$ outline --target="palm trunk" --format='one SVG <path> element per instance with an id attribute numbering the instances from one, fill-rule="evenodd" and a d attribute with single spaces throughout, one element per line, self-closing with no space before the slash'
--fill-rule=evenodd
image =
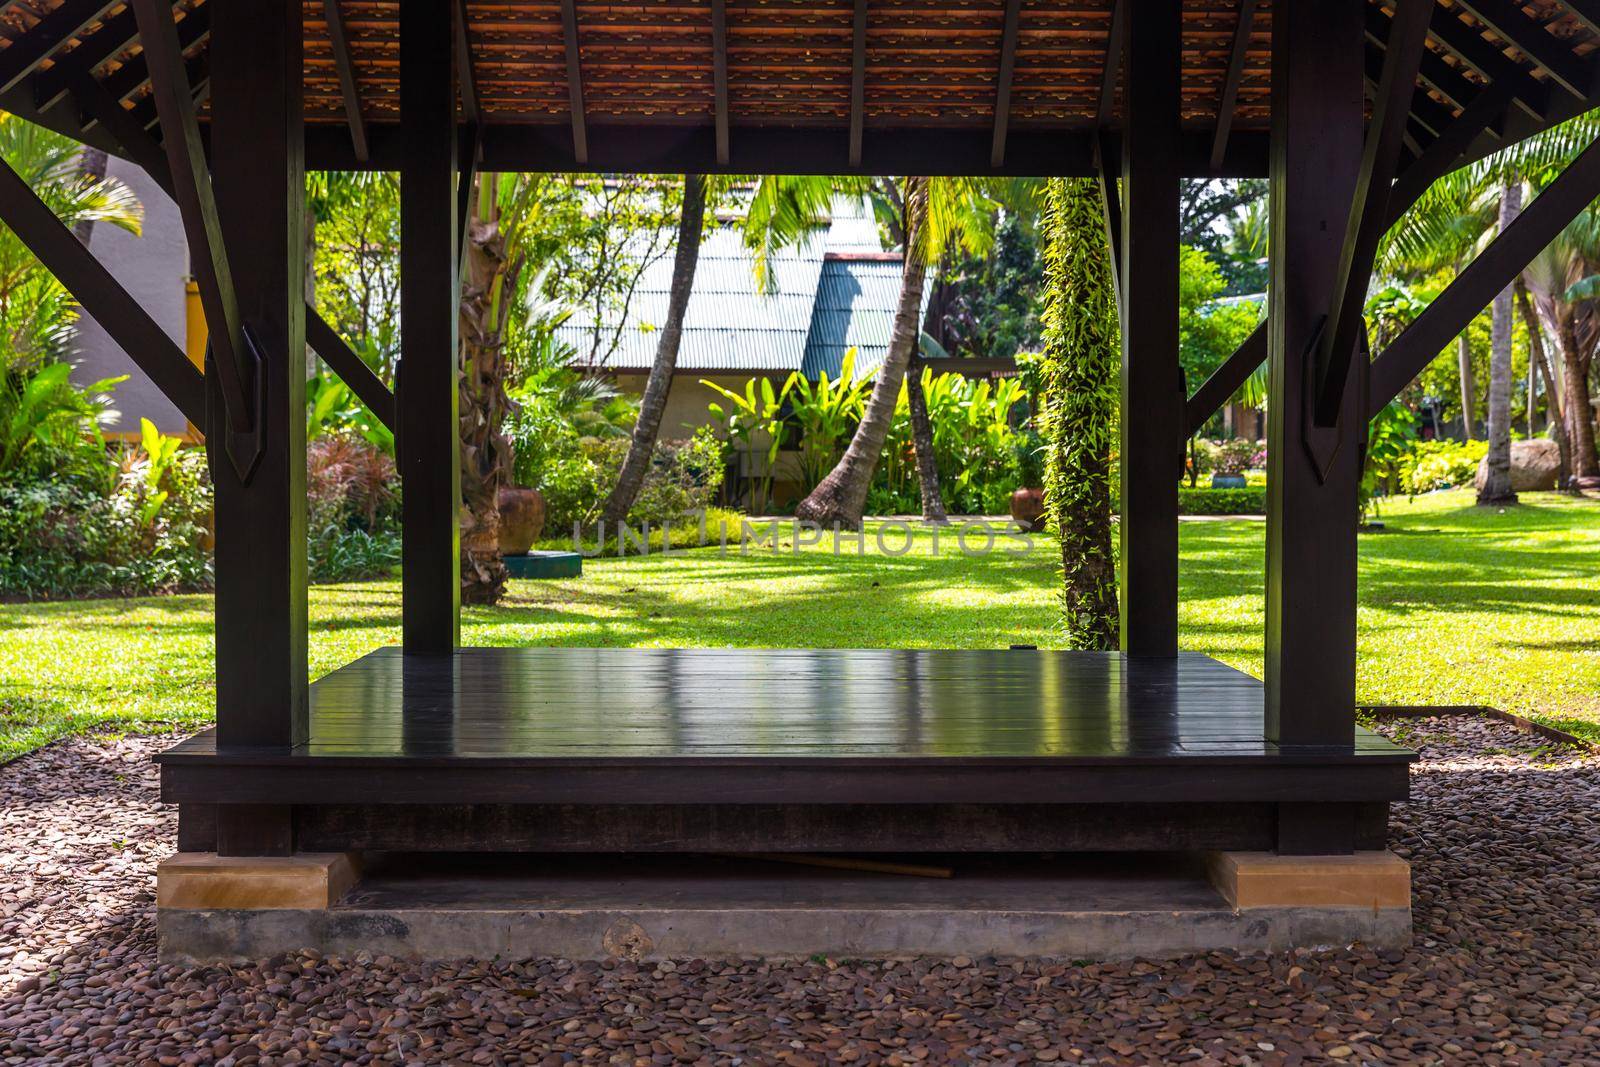
<path id="1" fill-rule="evenodd" d="M 1545 388 L 1548 434 L 1557 445 L 1559 458 L 1557 489 L 1566 489 L 1569 485 L 1572 473 L 1571 448 L 1560 400 L 1560 392 L 1547 357 L 1542 326 L 1532 306 L 1525 280 L 1520 274 L 1514 282 L 1515 299 L 1528 334 L 1530 363 L 1544 383 Z M 1530 380 L 1530 401 L 1529 434 L 1532 435 L 1532 388 Z"/>
<path id="2" fill-rule="evenodd" d="M 1508 285 L 1495 297 L 1492 305 L 1490 377 L 1487 426 L 1488 449 L 1485 460 L 1485 479 L 1476 499 L 1480 505 L 1495 505 L 1516 502 L 1516 496 L 1511 483 L 1510 461 L 1512 362 L 1513 288 Z M 1520 182 L 1506 182 L 1502 188 L 1499 206 L 1498 229 L 1503 233 L 1520 210 L 1521 192 Z"/>
<path id="3" fill-rule="evenodd" d="M 460 458 L 462 497 L 461 560 L 461 601 L 466 604 L 495 604 L 503 593 L 508 574 L 499 550 L 499 492 L 510 465 L 510 447 L 502 432 L 509 401 L 505 391 L 504 302 L 510 298 L 521 262 L 509 263 L 496 209 L 496 175 L 486 174 L 479 177 L 480 212 L 469 222 L 459 313 L 462 366 L 459 389 Z"/>
<path id="4" fill-rule="evenodd" d="M 1473 440 L 1475 436 L 1474 416 L 1476 405 L 1476 388 L 1474 371 L 1472 366 L 1470 345 L 1467 333 L 1464 330 L 1458 338 L 1458 364 L 1462 412 L 1463 433 L 1466 440 Z"/>
<path id="5" fill-rule="evenodd" d="M 933 443 L 933 432 L 922 381 L 923 361 L 913 356 L 908 365 L 906 386 L 914 449 L 918 468 L 923 519 L 930 524 L 947 524 L 949 520 L 943 502 Z"/>
<path id="6" fill-rule="evenodd" d="M 839 463 L 796 508 L 797 518 L 823 525 L 859 530 L 870 484 L 889 431 L 902 382 L 918 338 L 921 305 L 926 269 L 916 247 L 927 206 L 927 178 L 905 178 L 906 239 L 901 291 L 888 349 L 857 430 Z"/>
<path id="7" fill-rule="evenodd" d="M 1564 391 L 1562 407 L 1567 419 L 1567 429 L 1572 451 L 1572 471 L 1575 484 L 1587 488 L 1586 482 L 1600 481 L 1600 465 L 1597 461 L 1595 437 L 1587 378 L 1588 369 L 1577 337 L 1576 310 L 1571 304 L 1562 303 L 1557 315 L 1557 336 L 1564 367 Z"/>
<path id="8" fill-rule="evenodd" d="M 1045 224 L 1045 322 L 1044 401 L 1048 445 L 1045 502 L 1059 530 L 1063 580 L 1063 605 L 1069 646 L 1078 649 L 1106 651 L 1118 648 L 1119 614 L 1111 535 L 1111 454 L 1117 378 L 1117 319 L 1098 188 L 1091 179 L 1053 179 L 1047 184 Z"/>
<path id="9" fill-rule="evenodd" d="M 639 414 L 617 483 L 602 510 L 602 521 L 614 527 L 625 521 L 641 488 L 658 436 L 675 368 L 687 308 L 694 284 L 706 199 L 706 180 L 704 176 L 690 174 L 684 176 L 684 191 L 669 296 L 668 312 L 642 398 Z"/>

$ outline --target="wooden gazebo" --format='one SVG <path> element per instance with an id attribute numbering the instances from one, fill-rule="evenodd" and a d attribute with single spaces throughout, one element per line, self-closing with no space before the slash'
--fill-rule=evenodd
<path id="1" fill-rule="evenodd" d="M 207 437 L 216 489 L 217 725 L 161 757 L 164 798 L 180 805 L 181 850 L 241 858 L 320 852 L 1248 850 L 1323 857 L 1383 848 L 1388 803 L 1406 797 L 1409 754 L 1355 726 L 1356 498 L 1365 424 L 1600 191 L 1600 148 L 1589 147 L 1383 352 L 1369 353 L 1361 311 L 1380 234 L 1438 176 L 1596 105 L 1598 0 L 478 0 L 0 0 L 0 107 L 142 164 L 179 204 L 213 342 L 203 377 L 12 171 L 0 165 L 0 215 Z M 1124 313 L 1121 529 L 1123 653 L 459 649 L 457 277 L 467 189 L 474 170 L 1099 175 Z M 308 685 L 303 354 L 308 342 L 396 432 L 404 490 L 403 647 L 380 650 Z M 1183 441 L 1264 358 L 1271 369 L 1265 680 L 1178 650 L 1177 464 Z M 392 396 L 303 299 L 304 170 L 395 169 L 402 177 L 402 372 Z M 1189 390 L 1178 371 L 1179 180 L 1260 175 L 1271 179 L 1271 295 L 1268 322 L 1211 379 Z"/>

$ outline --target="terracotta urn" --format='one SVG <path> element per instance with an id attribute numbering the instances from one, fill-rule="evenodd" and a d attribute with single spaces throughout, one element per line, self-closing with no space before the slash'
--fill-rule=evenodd
<path id="1" fill-rule="evenodd" d="M 1045 527 L 1045 505 L 1043 489 L 1024 487 L 1016 490 L 1012 495 L 1010 501 L 1010 514 L 1027 532 L 1041 532 Z"/>
<path id="2" fill-rule="evenodd" d="M 537 490 L 513 487 L 502 487 L 498 492 L 499 520 L 499 548 L 502 556 L 525 555 L 543 531 L 546 509 L 542 495 Z"/>

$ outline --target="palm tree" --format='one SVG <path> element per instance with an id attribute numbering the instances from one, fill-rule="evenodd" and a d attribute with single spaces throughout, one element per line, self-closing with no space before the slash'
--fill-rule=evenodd
<path id="1" fill-rule="evenodd" d="M 1514 503 L 1517 498 L 1512 487 L 1510 469 L 1510 411 L 1512 367 L 1513 291 L 1511 285 L 1496 295 L 1492 308 L 1490 383 L 1488 401 L 1487 436 L 1489 444 L 1485 460 L 1485 480 L 1478 492 L 1477 503 L 1484 506 Z M 1504 232 L 1521 208 L 1521 181 L 1511 180 L 1503 183 L 1499 193 L 1498 216 L 1498 232 Z"/>
<path id="2" fill-rule="evenodd" d="M 0 111 L 0 155 L 68 227 L 86 234 L 88 226 L 100 221 L 139 234 L 144 210 L 132 190 L 118 180 L 87 172 L 80 165 L 81 146 L 67 137 Z M 7 369 L 31 369 L 60 358 L 65 353 L 76 311 L 69 295 L 10 229 L 0 225 L 0 354 Z"/>
<path id="3" fill-rule="evenodd" d="M 746 242 L 755 250 L 758 280 L 765 278 L 767 258 L 774 249 L 801 239 L 825 220 L 834 194 L 871 195 L 880 221 L 904 251 L 901 288 L 887 352 L 853 438 L 836 466 L 796 508 L 796 517 L 822 525 L 859 529 L 871 480 L 882 453 L 902 387 L 921 336 L 921 308 L 928 267 L 954 247 L 976 254 L 985 253 L 993 240 L 996 213 L 1002 202 L 994 183 L 976 179 L 906 177 L 868 181 L 851 178 L 768 178 L 759 186 L 746 222 Z M 944 514 L 932 461 L 931 429 L 917 444 L 925 517 L 937 522 Z M 912 382 L 909 389 L 913 395 L 922 383 Z"/>
<path id="4" fill-rule="evenodd" d="M 1119 618 L 1111 536 L 1110 473 L 1118 356 L 1117 319 L 1098 189 L 1091 179 L 1052 179 L 1047 183 L 1044 254 L 1046 277 L 1044 323 L 1043 402 L 1047 445 L 1046 505 L 1058 528 L 1062 552 L 1063 602 L 1069 644 L 1076 649 L 1113 650 L 1118 644 Z"/>
<path id="5" fill-rule="evenodd" d="M 704 175 L 686 174 L 683 179 L 683 192 L 667 313 L 642 398 L 639 413 L 618 479 L 602 510 L 602 522 L 616 527 L 625 521 L 644 481 L 657 440 L 677 360 L 685 317 L 694 283 L 706 207 L 708 181 Z"/>

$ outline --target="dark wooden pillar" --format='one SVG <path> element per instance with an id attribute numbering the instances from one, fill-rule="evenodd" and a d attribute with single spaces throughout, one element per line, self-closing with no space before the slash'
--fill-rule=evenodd
<path id="1" fill-rule="evenodd" d="M 306 740 L 308 725 L 307 604 L 305 484 L 304 195 L 302 116 L 302 18 L 299 4 L 220 4 L 212 11 L 211 44 L 212 183 L 242 322 L 260 340 L 264 452 L 246 484 L 227 455 L 222 395 L 213 368 L 207 367 L 209 460 L 215 491 L 217 738 L 220 748 L 265 746 L 281 750 Z M 288 807 L 223 807 L 218 813 L 218 850 L 234 854 L 272 854 L 293 850 Z"/>
<path id="2" fill-rule="evenodd" d="M 1123 83 L 1127 110 L 1123 147 L 1122 284 L 1123 315 L 1120 516 L 1122 649 L 1129 654 L 1172 657 L 1177 653 L 1177 493 L 1184 421 L 1178 354 L 1178 304 L 1181 0 L 1141 0 L 1127 31 Z"/>
<path id="3" fill-rule="evenodd" d="M 1270 212 L 1269 413 L 1265 675 L 1267 735 L 1283 747 L 1349 748 L 1353 742 L 1356 634 L 1356 530 L 1360 440 L 1365 412 L 1358 398 L 1364 355 L 1352 361 L 1339 428 L 1317 429 L 1306 397 L 1315 373 L 1315 341 L 1329 311 L 1348 218 L 1361 164 L 1364 117 L 1363 68 L 1363 0 L 1324 0 L 1275 6 Z M 1323 452 L 1337 443 L 1325 475 L 1307 441 Z"/>
<path id="4" fill-rule="evenodd" d="M 406 132 L 401 175 L 401 308 L 402 350 L 397 389 L 397 438 L 403 502 L 403 643 L 407 653 L 439 655 L 452 653 L 459 641 L 459 511 L 461 502 L 458 453 L 457 235 L 454 221 L 457 143 L 455 128 L 454 42 L 451 4 L 430 0 L 402 0 L 400 7 L 401 116 Z"/>

